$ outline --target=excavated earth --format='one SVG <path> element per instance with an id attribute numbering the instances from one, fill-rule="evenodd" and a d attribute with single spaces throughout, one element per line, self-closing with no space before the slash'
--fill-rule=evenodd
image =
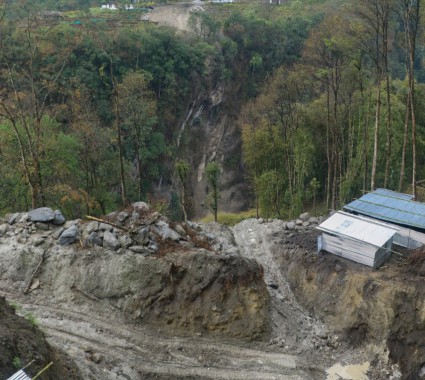
<path id="1" fill-rule="evenodd" d="M 53 359 L 59 372 L 50 372 L 50 378 L 67 379 L 321 379 L 420 379 L 425 375 L 424 339 L 425 305 L 421 291 L 424 255 L 417 251 L 410 259 L 394 257 L 383 269 L 376 271 L 328 254 L 318 256 L 316 252 L 316 218 L 288 223 L 278 220 L 268 221 L 249 219 L 231 229 L 215 224 L 174 224 L 140 204 L 141 209 L 132 208 L 109 216 L 104 222 L 68 221 L 63 227 L 49 221 L 37 223 L 25 214 L 16 214 L 0 225 L 0 291 L 22 316 L 33 315 L 31 328 L 38 336 L 21 338 L 32 342 L 25 350 L 13 350 L 1 354 L 10 375 L 15 357 L 24 363 L 35 357 L 39 366 Z M 4 306 L 15 321 L 11 326 L 29 322 L 15 316 Z M 73 241 L 63 239 L 69 229 L 77 233 Z M 42 331 L 51 347 L 38 348 L 44 336 L 34 325 Z"/>

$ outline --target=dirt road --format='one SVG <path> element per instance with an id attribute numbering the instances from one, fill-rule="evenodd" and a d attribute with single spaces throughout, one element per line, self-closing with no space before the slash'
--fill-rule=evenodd
<path id="1" fill-rule="evenodd" d="M 214 340 L 200 336 L 190 337 L 178 337 L 166 335 L 159 331 L 152 331 L 141 326 L 130 323 L 123 318 L 117 310 L 90 300 L 84 304 L 76 305 L 62 304 L 54 299 L 49 302 L 25 298 L 17 294 L 7 293 L 7 298 L 20 302 L 24 313 L 31 312 L 36 318 L 38 324 L 46 334 L 49 343 L 67 352 L 75 361 L 81 372 L 84 379 L 129 379 L 133 380 L 154 378 L 161 379 L 310 379 L 309 370 L 297 356 L 267 351 L 264 344 L 244 344 Z M 259 345 L 260 349 L 252 348 Z"/>

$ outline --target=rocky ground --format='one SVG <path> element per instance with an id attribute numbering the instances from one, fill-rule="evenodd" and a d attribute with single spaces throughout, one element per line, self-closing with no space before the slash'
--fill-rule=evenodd
<path id="1" fill-rule="evenodd" d="M 413 323 L 414 310 L 403 310 L 387 297 L 389 305 L 378 310 L 379 321 L 373 319 L 378 291 L 398 271 L 407 269 L 396 261 L 379 272 L 329 255 L 319 258 L 315 251 L 317 233 L 314 228 L 320 220 L 303 214 L 299 220 L 290 222 L 249 219 L 231 229 L 215 224 L 172 224 L 142 203 L 109 216 L 103 221 L 64 221 L 61 215 L 50 210 L 45 221 L 35 214 L 13 214 L 0 227 L 0 290 L 8 301 L 18 305 L 20 315 L 31 314 L 53 348 L 72 357 L 83 379 L 304 379 L 401 379 L 398 368 L 389 358 L 398 363 L 410 374 L 419 376 L 422 350 L 408 351 L 415 359 L 414 364 L 407 361 L 403 349 L 410 344 L 420 348 L 421 322 Z M 413 313 L 408 328 L 395 316 Z"/>

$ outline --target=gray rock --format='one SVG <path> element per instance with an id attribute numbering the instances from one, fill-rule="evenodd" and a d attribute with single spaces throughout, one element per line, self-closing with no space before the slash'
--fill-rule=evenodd
<path id="1" fill-rule="evenodd" d="M 45 231 L 49 230 L 49 225 L 45 223 L 40 222 L 36 222 L 35 225 L 35 226 L 38 230 L 42 230 Z"/>
<path id="2" fill-rule="evenodd" d="M 112 231 L 113 229 L 114 228 L 110 225 L 105 223 L 100 223 L 99 225 L 99 229 L 103 231 Z"/>
<path id="3" fill-rule="evenodd" d="M 79 219 L 74 220 L 66 221 L 64 225 L 62 226 L 66 229 L 67 229 L 73 226 L 77 226 L 78 227 L 81 222 L 81 220 Z"/>
<path id="4" fill-rule="evenodd" d="M 294 230 L 295 228 L 295 222 L 291 221 L 287 223 L 287 226 L 288 230 Z"/>
<path id="5" fill-rule="evenodd" d="M 128 220 L 129 214 L 127 212 L 120 212 L 117 217 L 117 220 L 120 222 L 124 222 L 127 218 Z"/>
<path id="6" fill-rule="evenodd" d="M 196 230 L 197 232 L 201 232 L 202 231 L 202 227 L 199 224 L 189 221 L 187 223 L 190 228 Z"/>
<path id="7" fill-rule="evenodd" d="M 104 233 L 103 240 L 103 247 L 108 248 L 114 250 L 114 251 L 119 249 L 121 246 L 120 242 L 118 240 L 113 233 L 109 231 L 105 231 Z"/>
<path id="8" fill-rule="evenodd" d="M 131 246 L 133 242 L 132 241 L 131 237 L 128 235 L 123 235 L 118 238 L 118 242 L 119 241 L 121 247 L 125 249 L 126 249 Z"/>
<path id="9" fill-rule="evenodd" d="M 8 226 L 5 222 L 4 224 L 1 224 L 0 227 L 0 237 L 4 236 L 8 230 Z"/>
<path id="10" fill-rule="evenodd" d="M 308 227 L 310 224 L 311 223 L 307 221 L 303 223 L 302 226 L 304 227 Z"/>
<path id="11" fill-rule="evenodd" d="M 181 236 L 175 231 L 169 227 L 168 223 L 167 223 L 163 221 L 158 221 L 154 227 L 153 225 L 153 231 L 159 235 L 161 237 L 166 240 L 168 239 L 172 240 L 177 241 L 181 239 Z"/>
<path id="12" fill-rule="evenodd" d="M 309 222 L 311 223 L 309 224 L 318 224 L 318 218 L 316 217 L 310 217 L 308 221 Z"/>
<path id="13" fill-rule="evenodd" d="M 54 239 L 58 239 L 65 229 L 66 228 L 60 227 L 62 228 L 57 228 L 53 233 L 53 237 Z"/>
<path id="14" fill-rule="evenodd" d="M 42 245 L 44 243 L 45 239 L 42 237 L 36 237 L 34 241 L 33 240 L 33 245 L 36 247 Z"/>
<path id="15" fill-rule="evenodd" d="M 64 224 L 66 220 L 64 216 L 62 214 L 60 210 L 55 210 L 54 213 L 53 224 L 56 225 L 62 225 Z"/>
<path id="16" fill-rule="evenodd" d="M 132 246 L 128 248 L 133 252 L 138 253 L 149 253 L 148 248 L 143 246 Z"/>
<path id="17" fill-rule="evenodd" d="M 152 253 L 156 253 L 159 249 L 158 245 L 154 242 L 151 242 L 148 246 L 148 248 L 147 246 L 149 252 Z"/>
<path id="18" fill-rule="evenodd" d="M 149 227 L 145 227 L 143 228 L 138 230 L 134 237 L 133 237 L 136 242 L 141 245 L 147 245 L 149 242 L 149 237 L 150 229 Z"/>
<path id="19" fill-rule="evenodd" d="M 40 208 L 34 209 L 28 212 L 28 219 L 33 222 L 49 222 L 53 221 L 55 217 L 55 212 L 50 208 L 46 207 L 42 207 Z"/>
<path id="20" fill-rule="evenodd" d="M 303 213 L 299 216 L 299 220 L 300 219 L 304 222 L 308 221 L 309 217 L 310 219 L 310 214 L 307 212 Z"/>
<path id="21" fill-rule="evenodd" d="M 11 225 L 15 224 L 20 216 L 20 213 L 16 213 L 9 215 L 9 216 L 7 220 L 10 225 Z"/>
<path id="22" fill-rule="evenodd" d="M 287 224 L 286 222 L 283 222 L 281 228 L 284 230 L 288 229 Z"/>
<path id="23" fill-rule="evenodd" d="M 174 228 L 177 233 L 182 236 L 186 236 L 186 232 L 182 225 L 178 224 L 176 224 Z"/>
<path id="24" fill-rule="evenodd" d="M 96 352 L 92 355 L 92 359 L 94 363 L 98 364 L 102 361 L 103 357 L 101 354 Z"/>
<path id="25" fill-rule="evenodd" d="M 149 209 L 149 205 L 147 203 L 143 202 L 139 201 L 141 202 L 136 202 L 132 204 L 132 207 L 137 210 L 144 211 L 148 211 Z"/>
<path id="26" fill-rule="evenodd" d="M 87 247 L 99 246 L 103 246 L 103 239 L 100 237 L 99 237 L 97 233 L 93 231 L 87 237 L 84 242 L 84 245 Z"/>
<path id="27" fill-rule="evenodd" d="M 84 226 L 84 228 L 87 234 L 89 234 L 98 230 L 99 230 L 99 222 L 95 221 L 92 221 L 88 223 Z"/>
<path id="28" fill-rule="evenodd" d="M 25 213 L 20 213 L 18 214 L 18 218 L 17 222 L 21 223 L 24 222 L 28 222 L 28 213 L 27 213 L 23 212 Z"/>
<path id="29" fill-rule="evenodd" d="M 299 219 L 298 219 L 295 221 L 296 225 L 301 226 L 303 224 L 303 220 Z"/>
<path id="30" fill-rule="evenodd" d="M 259 218 L 258 221 L 258 223 L 263 224 L 264 223 L 264 219 L 263 218 Z"/>
<path id="31" fill-rule="evenodd" d="M 79 233 L 78 226 L 74 225 L 63 231 L 59 238 L 59 244 L 62 245 L 69 245 L 73 243 L 78 239 Z"/>
<path id="32" fill-rule="evenodd" d="M 138 221 L 136 220 L 140 219 L 140 214 L 137 212 L 133 212 L 131 217 L 132 221 Z"/>

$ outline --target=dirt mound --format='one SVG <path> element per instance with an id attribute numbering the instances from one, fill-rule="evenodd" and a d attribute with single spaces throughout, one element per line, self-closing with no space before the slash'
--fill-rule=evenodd
<path id="1" fill-rule="evenodd" d="M 47 298 L 59 299 L 70 304 L 84 303 L 87 298 L 108 303 L 136 321 L 187 334 L 195 332 L 220 334 L 227 337 L 258 338 L 268 333 L 269 296 L 263 278 L 263 270 L 255 261 L 244 258 L 238 252 L 231 233 L 218 237 L 193 223 L 181 224 L 169 223 L 165 217 L 149 208 L 145 203 L 140 202 L 127 209 L 110 214 L 104 218 L 88 222 L 74 221 L 66 222 L 63 227 L 52 224 L 30 221 L 24 214 L 12 225 L 6 225 L 0 246 L 2 279 L 6 286 L 18 287 L 25 293 L 31 291 Z"/>
<path id="2" fill-rule="evenodd" d="M 43 379 L 49 380 L 66 379 L 72 380 L 83 379 L 80 376 L 76 367 L 69 358 L 51 348 L 40 329 L 34 324 L 34 316 L 28 315 L 26 319 L 15 314 L 14 308 L 7 304 L 4 298 L 0 296 L 0 378 L 4 379 L 7 378 L 32 361 L 34 361 L 26 371 L 28 375 L 33 376 L 48 364 L 53 361 L 53 366 L 43 375 Z"/>
<path id="3" fill-rule="evenodd" d="M 406 253 L 407 259 L 406 272 L 411 274 L 415 274 L 419 276 L 425 276 L 425 248 L 419 248 L 409 253 L 408 256 Z"/>

